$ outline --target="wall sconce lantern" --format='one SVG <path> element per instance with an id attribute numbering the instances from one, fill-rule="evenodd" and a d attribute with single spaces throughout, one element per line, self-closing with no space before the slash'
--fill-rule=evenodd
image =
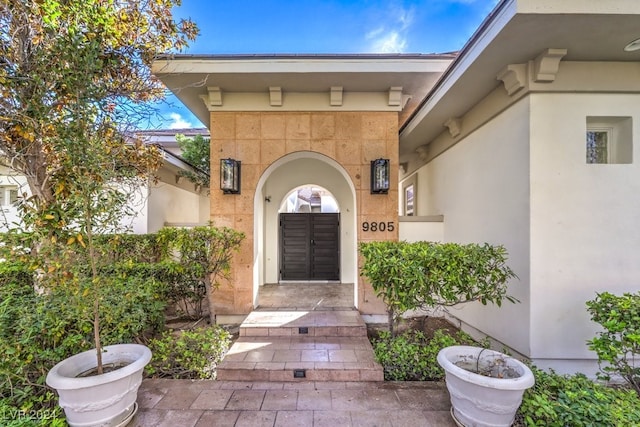
<path id="1" fill-rule="evenodd" d="M 220 188 L 224 194 L 240 194 L 241 172 L 241 162 L 237 160 L 229 158 L 229 159 L 220 159 Z"/>
<path id="2" fill-rule="evenodd" d="M 387 194 L 389 189 L 389 182 L 390 172 L 389 159 L 378 159 L 371 161 L 371 194 Z"/>

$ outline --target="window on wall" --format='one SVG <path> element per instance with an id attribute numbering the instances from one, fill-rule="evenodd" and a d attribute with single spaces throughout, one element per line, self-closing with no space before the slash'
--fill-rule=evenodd
<path id="1" fill-rule="evenodd" d="M 586 144 L 586 164 L 631 164 L 633 159 L 632 150 L 632 122 L 630 117 L 597 117 L 587 117 Z"/>
<path id="2" fill-rule="evenodd" d="M 11 206 L 15 204 L 18 200 L 18 188 L 14 186 L 0 186 L 0 206 Z"/>

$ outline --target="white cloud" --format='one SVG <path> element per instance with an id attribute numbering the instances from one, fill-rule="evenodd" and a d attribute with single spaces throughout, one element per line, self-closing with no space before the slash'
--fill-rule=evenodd
<path id="1" fill-rule="evenodd" d="M 184 119 L 180 114 L 176 113 L 170 113 L 169 116 L 172 121 L 167 128 L 172 129 L 178 129 L 191 128 L 194 126 L 193 125 Z"/>
<path id="2" fill-rule="evenodd" d="M 407 43 L 405 39 L 396 31 L 392 31 L 376 39 L 372 46 L 374 52 L 381 53 L 400 53 L 405 51 Z"/>
<path id="3" fill-rule="evenodd" d="M 413 23 L 414 19 L 414 9 L 397 8 L 390 11 L 385 15 L 390 18 L 389 22 L 378 27 L 370 31 L 366 34 L 366 39 L 371 41 L 370 48 L 372 52 L 381 53 L 401 53 L 405 51 L 407 47 L 407 41 L 406 34 Z"/>

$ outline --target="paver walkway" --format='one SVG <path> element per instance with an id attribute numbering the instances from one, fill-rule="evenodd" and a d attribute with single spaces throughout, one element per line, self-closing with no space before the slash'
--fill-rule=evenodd
<path id="1" fill-rule="evenodd" d="M 260 310 L 251 312 L 240 327 L 240 335 L 227 354 L 221 364 L 217 367 L 218 379 L 225 380 L 254 381 L 383 381 L 383 368 L 375 359 L 372 347 L 367 337 L 366 325 L 357 311 L 353 310 L 318 311 L 272 311 Z"/>
<path id="2" fill-rule="evenodd" d="M 432 382 L 384 382 L 381 366 L 374 361 L 372 348 L 366 336 L 366 326 L 358 312 L 352 306 L 352 288 L 344 285 L 304 285 L 266 286 L 260 300 L 261 309 L 250 314 L 240 329 L 240 336 L 218 368 L 218 381 L 206 381 L 145 379 L 138 394 L 138 412 L 130 425 L 137 427 L 206 427 L 210 426 L 259 427 L 456 427 L 450 415 L 450 399 L 444 383 Z M 305 378 L 296 377 L 294 372 L 303 370 Z"/>
<path id="3" fill-rule="evenodd" d="M 439 382 L 251 382 L 170 380 L 148 379 L 143 381 L 138 398 L 139 410 L 129 426 L 142 427 L 206 427 L 210 426 L 259 427 L 401 427 L 456 427 L 450 416 L 450 401 L 445 385 Z"/>

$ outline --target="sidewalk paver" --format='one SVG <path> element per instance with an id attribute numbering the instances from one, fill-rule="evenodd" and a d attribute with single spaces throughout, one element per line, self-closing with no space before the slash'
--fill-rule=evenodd
<path id="1" fill-rule="evenodd" d="M 145 379 L 140 387 L 138 399 L 139 410 L 129 426 L 140 427 L 208 427 L 212 426 L 231 427 L 277 427 L 378 427 L 382 426 L 397 427 L 456 427 L 451 417 L 449 395 L 443 382 L 312 382 L 263 382 L 149 379 Z"/>

